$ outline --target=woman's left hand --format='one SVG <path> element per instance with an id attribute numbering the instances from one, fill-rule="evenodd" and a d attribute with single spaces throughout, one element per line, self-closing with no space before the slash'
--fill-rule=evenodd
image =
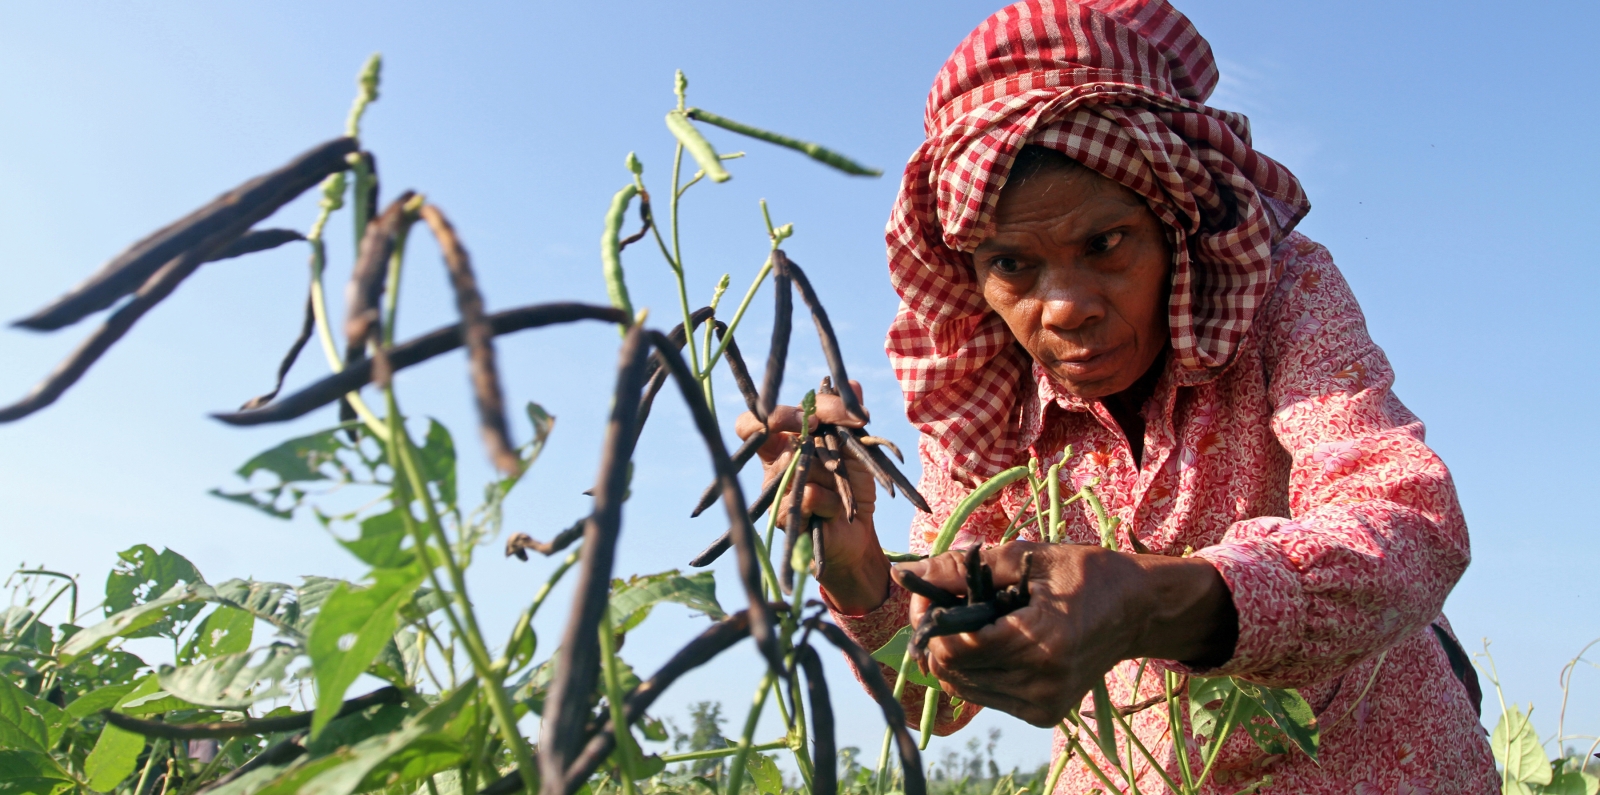
<path id="1" fill-rule="evenodd" d="M 931 639 L 925 666 L 949 694 L 1009 713 L 1041 728 L 1057 725 L 1114 664 L 1127 658 L 1150 657 L 1218 665 L 1230 657 L 1237 628 L 1231 595 L 1218 572 L 1205 560 L 1119 553 L 1091 546 L 1016 542 L 984 550 L 981 557 L 992 569 L 996 589 L 1018 582 L 1023 552 L 1033 551 L 1029 605 L 976 632 Z M 933 559 L 902 565 L 932 584 L 958 594 L 965 593 L 964 553 L 951 552 Z M 913 595 L 910 614 L 914 624 L 931 606 L 925 599 Z"/>

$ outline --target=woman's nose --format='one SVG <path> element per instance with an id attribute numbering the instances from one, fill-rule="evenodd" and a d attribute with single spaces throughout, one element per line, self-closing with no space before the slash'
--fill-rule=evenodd
<path id="1" fill-rule="evenodd" d="M 1105 316 L 1105 302 L 1094 286 L 1072 276 L 1069 268 L 1054 265 L 1048 268 L 1038 287 L 1042 311 L 1041 324 L 1058 332 L 1074 332 L 1091 325 Z"/>

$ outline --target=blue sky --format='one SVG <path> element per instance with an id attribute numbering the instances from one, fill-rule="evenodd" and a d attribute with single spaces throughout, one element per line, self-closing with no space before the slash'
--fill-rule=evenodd
<path id="1" fill-rule="evenodd" d="M 675 67 L 688 72 L 693 105 L 834 146 L 889 173 L 878 181 L 840 176 L 791 153 L 711 134 L 721 148 L 750 150 L 727 185 L 696 187 L 684 205 L 690 282 L 702 300 L 725 271 L 740 291 L 765 255 L 758 198 L 798 231 L 786 249 L 813 274 L 875 413 L 874 429 L 908 447 L 913 442 L 880 341 L 897 303 L 884 275 L 882 232 L 903 162 L 920 141 L 922 104 L 932 76 L 956 42 L 995 6 L 952 2 L 757 4 L 342 3 L 204 4 L 8 4 L 0 12 L 0 318 L 16 318 L 52 299 L 132 241 L 341 129 L 359 63 L 374 50 L 385 53 L 383 96 L 369 114 L 364 142 L 378 154 L 385 193 L 416 187 L 448 211 L 473 254 L 491 309 L 557 299 L 605 300 L 595 249 L 602 211 L 626 177 L 622 156 L 636 149 L 652 187 L 667 181 L 672 143 L 662 125 Z M 1446 607 L 1464 640 L 1491 637 L 1510 700 L 1534 701 L 1540 731 L 1553 733 L 1559 666 L 1600 630 L 1594 571 L 1600 548 L 1589 497 L 1599 476 L 1593 303 L 1597 282 L 1593 63 L 1594 4 L 1386 3 L 1182 2 L 1212 44 L 1224 76 L 1212 103 L 1251 115 L 1257 146 L 1300 176 L 1315 207 L 1300 229 L 1331 248 L 1398 373 L 1397 389 L 1454 472 L 1473 535 L 1474 561 Z M 274 522 L 206 495 L 255 451 L 334 422 L 327 411 L 285 427 L 239 431 L 204 417 L 263 391 L 297 327 L 305 283 L 304 249 L 292 248 L 207 267 L 149 316 L 58 404 L 0 434 L 0 565 L 44 563 L 98 579 L 121 549 L 141 541 L 182 551 L 213 579 L 360 573 L 313 521 Z M 520 335 L 499 344 L 511 398 L 542 402 L 559 420 L 545 459 L 512 502 L 507 527 L 544 537 L 584 512 L 614 355 L 615 335 L 596 327 Z M 618 571 L 647 573 L 681 565 L 722 528 L 685 517 L 708 473 L 702 458 L 677 453 L 693 436 L 685 413 L 663 405 L 644 441 Z M 456 428 L 467 481 L 484 479 L 461 358 L 452 355 L 400 377 L 408 411 L 436 416 Z M 25 392 L 90 326 L 48 335 L 0 331 L 0 400 Z M 401 308 L 402 334 L 428 330 L 454 317 L 442 269 L 430 244 L 416 247 Z M 513 564 L 486 553 L 471 582 L 493 625 L 507 624 L 549 564 Z M 669 716 L 697 698 L 717 698 L 739 713 L 754 685 L 752 655 L 711 667 L 662 702 Z M 626 258 L 636 304 L 654 307 L 661 323 L 676 310 L 662 261 L 642 249 Z M 695 624 L 671 608 L 627 646 L 634 663 L 650 669 Z M 1044 733 L 993 714 L 978 724 L 1006 730 L 1002 761 L 1037 764 L 1048 751 Z M 787 398 L 795 398 L 825 372 L 808 330 L 799 332 Z M 1567 728 L 1600 732 L 1600 682 L 1579 679 Z M 880 532 L 895 547 L 911 510 L 899 499 L 880 508 Z M 331 234 L 336 289 L 348 264 L 348 214 Z M 844 741 L 876 749 L 872 720 L 846 721 Z M 304 200 L 281 210 L 274 223 L 305 229 L 314 207 Z M 547 606 L 540 635 L 553 645 L 566 603 Z M 309 350 L 291 384 L 321 376 L 321 361 Z M 871 707 L 847 687 L 835 687 L 863 714 Z M 750 322 L 766 327 L 766 292 Z"/>

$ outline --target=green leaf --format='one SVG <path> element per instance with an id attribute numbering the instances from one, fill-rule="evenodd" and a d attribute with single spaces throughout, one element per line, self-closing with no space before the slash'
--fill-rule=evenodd
<path id="1" fill-rule="evenodd" d="M 720 157 L 712 146 L 695 127 L 683 111 L 673 110 L 666 115 L 666 125 L 687 152 L 691 155 L 707 178 L 714 182 L 720 183 L 729 180 L 731 176 L 722 165 Z"/>
<path id="2" fill-rule="evenodd" d="M 452 438 L 448 430 L 435 420 L 430 419 L 425 443 L 418 453 L 417 464 L 425 480 L 434 484 L 438 491 L 439 500 L 452 510 L 457 502 L 456 479 L 456 454 Z"/>
<path id="3" fill-rule="evenodd" d="M 417 569 L 375 571 L 375 584 L 367 588 L 355 589 L 342 584 L 328 596 L 311 631 L 308 645 L 317 686 L 317 706 L 310 733 L 314 738 L 339 709 L 349 686 L 369 667 L 395 632 L 399 608 L 412 597 L 424 574 Z"/>
<path id="4" fill-rule="evenodd" d="M 250 459 L 235 472 L 243 479 L 248 480 L 258 472 L 268 472 L 277 476 L 280 483 L 311 482 L 331 479 L 324 469 L 331 464 L 343 471 L 343 465 L 338 458 L 339 453 L 353 449 L 341 432 L 356 424 L 352 423 L 286 441 Z"/>
<path id="5" fill-rule="evenodd" d="M 1578 770 L 1563 770 L 1560 774 L 1554 775 L 1551 782 L 1542 788 L 1542 792 L 1546 795 L 1596 795 L 1600 790 L 1600 779 Z"/>
<path id="6" fill-rule="evenodd" d="M 640 624 L 654 606 L 662 602 L 672 602 L 684 605 L 715 620 L 727 617 L 716 598 L 713 572 L 705 570 L 685 578 L 676 569 L 662 573 L 630 578 L 627 582 L 615 581 L 610 604 L 613 625 L 618 633 L 625 633 Z"/>
<path id="7" fill-rule="evenodd" d="M 641 732 L 647 740 L 658 742 L 666 742 L 669 738 L 669 733 L 664 723 L 660 719 L 646 715 L 638 724 Z"/>
<path id="8" fill-rule="evenodd" d="M 751 753 L 747 761 L 747 770 L 758 791 L 766 795 L 782 795 L 782 775 L 775 762 L 770 756 L 758 753 Z"/>
<path id="9" fill-rule="evenodd" d="M 409 567 L 415 560 L 415 553 L 401 548 L 408 536 L 402 516 L 396 509 L 390 511 L 365 518 L 360 522 L 360 537 L 354 540 L 339 540 L 340 544 L 361 560 L 374 568 L 385 569 Z"/>
<path id="10" fill-rule="evenodd" d="M 0 795 L 50 795 L 68 787 L 73 780 L 48 754 L 23 750 L 0 750 Z"/>
<path id="11" fill-rule="evenodd" d="M 1214 739 L 1213 735 L 1221 718 L 1221 710 L 1228 696 L 1234 692 L 1233 680 L 1229 677 L 1205 677 L 1191 676 L 1188 681 L 1190 722 L 1193 734 L 1204 743 Z"/>
<path id="12" fill-rule="evenodd" d="M 1116 740 L 1116 725 L 1112 710 L 1115 709 L 1103 679 L 1096 683 L 1091 692 L 1096 727 L 1095 740 L 1102 753 L 1115 765 L 1119 765 Z"/>
<path id="13" fill-rule="evenodd" d="M 913 630 L 908 626 L 902 628 L 887 642 L 872 654 L 873 659 L 899 671 Z M 906 667 L 905 673 L 907 680 L 911 683 L 938 690 L 942 690 L 937 680 L 931 676 L 922 673 L 914 663 Z"/>
<path id="14" fill-rule="evenodd" d="M 1296 690 L 1266 688 L 1246 682 L 1235 680 L 1236 687 L 1255 704 L 1290 741 L 1315 762 L 1320 742 L 1320 730 L 1312 708 Z"/>
<path id="15" fill-rule="evenodd" d="M 247 650 L 252 640 L 255 617 L 245 610 L 225 605 L 213 611 L 200 623 L 179 656 L 179 662 L 190 663 Z"/>
<path id="16" fill-rule="evenodd" d="M 1502 715 L 1491 736 L 1491 745 L 1496 760 L 1505 771 L 1508 778 L 1515 781 L 1542 786 L 1551 782 L 1552 776 L 1550 764 L 1531 721 L 1531 712 L 1525 715 L 1514 703 Z"/>
<path id="17" fill-rule="evenodd" d="M 297 598 L 295 587 L 281 583 L 239 579 L 232 579 L 215 586 L 215 601 L 249 613 L 254 617 L 273 625 L 276 629 L 299 640 L 304 640 L 304 628 L 301 624 L 302 611 L 311 612 L 304 608 L 303 599 Z"/>
<path id="18" fill-rule="evenodd" d="M 204 584 L 204 579 L 189 560 L 167 548 L 158 554 L 148 545 L 140 544 L 118 553 L 120 560 L 107 577 L 106 586 L 105 612 L 109 616 L 155 600 L 181 585 Z M 186 623 L 200 611 L 200 605 L 189 605 L 135 631 L 126 637 L 176 637 L 179 624 Z"/>
<path id="19" fill-rule="evenodd" d="M 315 756 L 324 755 L 344 746 L 353 745 L 374 736 L 396 730 L 406 717 L 407 710 L 403 704 L 389 703 L 333 720 L 318 737 L 305 743 L 306 751 Z"/>
<path id="20" fill-rule="evenodd" d="M 108 723 L 104 727 L 94 747 L 84 764 L 84 771 L 91 789 L 101 792 L 111 792 L 135 770 L 139 756 L 145 747 L 145 737 L 119 728 Z"/>
<path id="21" fill-rule="evenodd" d="M 139 682 L 129 682 L 121 684 L 102 687 L 81 696 L 68 704 L 64 711 L 67 717 L 80 721 L 105 709 L 110 709 L 116 705 L 130 692 L 138 686 Z"/>
<path id="22" fill-rule="evenodd" d="M 172 694 L 194 704 L 221 709 L 242 709 L 262 700 L 283 695 L 282 683 L 288 678 L 287 667 L 302 654 L 302 650 L 292 644 L 274 643 L 267 647 L 218 656 L 196 664 L 179 667 L 163 665 L 158 674 L 161 685 Z"/>
<path id="23" fill-rule="evenodd" d="M 0 747 L 47 753 L 50 748 L 48 727 L 39 700 L 13 683 L 6 677 L 0 677 Z"/>
<path id="24" fill-rule="evenodd" d="M 160 598 L 117 612 L 108 619 L 75 634 L 62 645 L 59 654 L 64 664 L 69 664 L 115 637 L 147 637 L 153 634 L 167 634 L 167 630 L 155 633 L 145 631 L 152 628 L 172 627 L 178 616 L 185 614 L 191 616 L 200 609 L 201 604 L 216 593 L 210 587 L 202 583 L 183 584 L 179 583 Z"/>

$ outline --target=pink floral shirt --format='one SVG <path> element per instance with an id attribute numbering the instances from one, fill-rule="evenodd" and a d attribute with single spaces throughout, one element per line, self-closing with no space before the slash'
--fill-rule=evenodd
<path id="1" fill-rule="evenodd" d="M 1424 440 L 1424 426 L 1391 392 L 1394 374 L 1383 352 L 1370 340 L 1360 308 L 1326 249 L 1296 232 L 1274 249 L 1276 284 L 1230 366 L 1217 375 L 1168 365 L 1144 411 L 1146 426 L 1142 464 L 1136 465 L 1123 433 L 1105 407 L 1058 392 L 1037 366 L 1020 414 L 1022 437 L 1048 459 L 1071 443 L 1075 453 L 1061 472 L 1066 490 L 1096 478 L 1106 508 L 1121 519 L 1118 548 L 1131 553 L 1130 533 L 1153 553 L 1202 557 L 1215 565 L 1230 589 L 1238 612 L 1239 634 L 1233 659 L 1204 675 L 1233 675 L 1274 687 L 1296 687 L 1316 711 L 1321 731 L 1320 765 L 1297 751 L 1269 757 L 1242 731 L 1227 741 L 1207 792 L 1232 793 L 1269 774 L 1266 793 L 1498 793 L 1498 778 L 1484 731 L 1429 624 L 1442 623 L 1441 604 L 1469 562 L 1468 534 L 1449 472 Z M 924 437 L 922 492 L 934 509 L 912 523 L 911 549 L 924 553 L 943 519 L 970 488 L 949 478 L 941 446 Z M 871 651 L 908 623 L 908 595 L 896 587 L 883 605 L 865 616 L 835 615 L 836 621 Z M 997 542 L 1011 517 L 1028 502 L 1026 483 L 1018 483 L 974 514 L 954 546 Z M 1161 693 L 1161 668 L 1184 670 L 1177 662 L 1154 662 L 1134 692 L 1137 661 L 1124 661 L 1105 677 L 1115 704 L 1131 704 Z M 1176 779 L 1177 771 L 1166 709 L 1140 711 L 1131 719 L 1134 730 Z M 1081 501 L 1068 511 L 1067 537 L 1075 543 L 1099 543 L 1093 515 Z M 1074 758 L 1055 792 L 1082 793 L 1105 787 Z M 956 731 L 978 711 L 970 704 L 957 719 L 947 704 L 940 709 L 939 733 Z M 1164 792 L 1160 778 L 1141 763 L 1136 768 L 1140 792 Z M 913 723 L 921 713 L 922 688 L 911 685 L 904 701 Z M 1058 756 L 1064 741 L 1058 730 L 1053 745 Z M 1031 525 L 1021 537 L 1037 541 Z"/>

